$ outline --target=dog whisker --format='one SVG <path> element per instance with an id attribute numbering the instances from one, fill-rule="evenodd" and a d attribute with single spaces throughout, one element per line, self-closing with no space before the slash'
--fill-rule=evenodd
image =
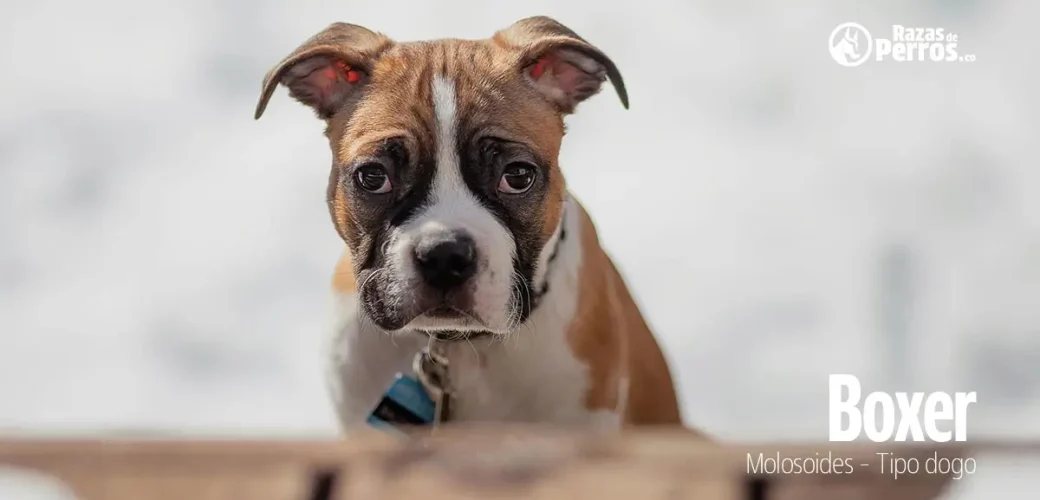
<path id="1" fill-rule="evenodd" d="M 479 360 L 480 354 L 479 352 L 473 343 L 471 338 L 467 337 L 466 336 L 465 340 L 472 350 L 474 354 L 475 358 Z"/>
<path id="2" fill-rule="evenodd" d="M 380 267 L 371 272 L 357 289 L 357 294 L 359 303 L 364 303 L 363 299 L 366 287 L 376 278 L 376 276 L 385 271 L 386 267 Z M 371 306 L 377 306 L 385 303 L 383 298 L 376 294 Z M 366 314 L 362 313 L 357 315 L 358 325 L 359 329 L 361 326 L 361 322 L 367 318 Z M 383 332 L 391 337 L 391 341 L 393 342 L 393 335 L 388 332 Z"/>
<path id="3" fill-rule="evenodd" d="M 514 348 L 517 348 L 520 342 L 519 335 L 521 327 L 525 330 L 529 330 L 530 326 L 522 321 L 523 309 L 525 294 L 528 304 L 531 300 L 531 292 L 526 280 L 515 269 L 512 274 L 518 283 L 513 286 L 511 292 L 513 298 L 509 318 L 507 322 L 507 331 L 503 338 L 503 344 L 512 337 L 514 341 Z"/>

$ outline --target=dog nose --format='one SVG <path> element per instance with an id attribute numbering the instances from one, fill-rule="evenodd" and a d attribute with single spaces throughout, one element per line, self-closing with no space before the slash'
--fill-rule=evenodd
<path id="1" fill-rule="evenodd" d="M 472 237 L 462 231 L 440 233 L 423 237 L 415 247 L 415 257 L 420 273 L 427 284 L 438 289 L 445 290 L 460 286 L 473 276 L 476 270 L 476 244 Z"/>

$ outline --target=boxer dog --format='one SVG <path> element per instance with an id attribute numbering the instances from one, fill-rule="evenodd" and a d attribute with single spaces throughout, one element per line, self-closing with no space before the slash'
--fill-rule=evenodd
<path id="1" fill-rule="evenodd" d="M 332 155 L 326 200 L 333 224 L 346 246 L 333 277 L 337 314 L 330 354 L 330 389 L 344 432 L 361 426 L 397 373 L 410 371 L 416 352 L 436 342 L 449 362 L 453 422 L 511 422 L 616 429 L 631 425 L 683 425 L 668 364 L 615 266 L 601 246 L 589 215 L 568 191 L 558 160 L 565 129 L 564 119 L 609 80 L 627 110 L 629 100 L 618 68 L 604 53 L 552 18 L 534 17 L 518 21 L 487 39 L 399 42 L 360 26 L 336 22 L 306 41 L 266 74 L 255 116 L 258 120 L 279 84 L 323 120 Z"/>

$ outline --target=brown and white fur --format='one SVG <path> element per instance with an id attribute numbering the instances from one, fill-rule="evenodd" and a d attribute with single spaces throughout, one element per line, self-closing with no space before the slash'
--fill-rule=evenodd
<path id="1" fill-rule="evenodd" d="M 669 367 L 616 268 L 600 245 L 590 217 L 568 191 L 558 161 L 565 117 L 609 79 L 627 109 L 627 95 L 618 69 L 606 55 L 551 18 L 524 19 L 484 40 L 443 40 L 401 43 L 359 26 L 336 22 L 310 39 L 268 73 L 256 113 L 258 119 L 279 83 L 324 120 L 333 158 L 327 200 L 334 226 L 347 245 L 332 280 L 337 306 L 329 379 L 334 404 L 345 431 L 361 426 L 397 372 L 409 372 L 414 354 L 438 334 L 450 363 L 454 422 L 518 422 L 614 429 L 627 425 L 682 425 Z"/>

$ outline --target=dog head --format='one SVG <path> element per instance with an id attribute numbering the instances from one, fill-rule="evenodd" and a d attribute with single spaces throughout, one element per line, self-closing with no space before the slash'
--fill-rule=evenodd
<path id="1" fill-rule="evenodd" d="M 605 54 L 553 19 L 539 17 L 522 20 L 484 40 L 443 40 L 401 43 L 359 26 L 337 22 L 315 35 L 267 73 L 255 116 L 259 119 L 277 85 L 285 85 L 293 98 L 312 108 L 325 125 L 333 160 L 326 199 L 335 227 L 349 247 L 364 313 L 386 331 L 402 330 L 508 333 L 528 317 L 532 306 L 531 291 L 541 288 L 545 266 L 558 238 L 566 189 L 557 161 L 564 130 L 563 118 L 610 80 L 627 109 L 627 95 L 617 67 Z"/>

